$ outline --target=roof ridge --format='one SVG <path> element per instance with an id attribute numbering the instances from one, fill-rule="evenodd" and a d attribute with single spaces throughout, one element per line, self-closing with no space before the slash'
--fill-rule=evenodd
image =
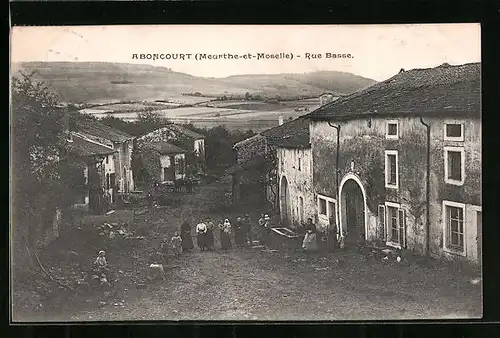
<path id="1" fill-rule="evenodd" d="M 78 132 L 70 132 L 74 135 L 72 136 L 76 136 L 88 142 L 93 143 L 100 146 L 108 148 L 111 150 L 117 151 L 115 149 L 106 145 L 91 139 L 82 134 Z"/>

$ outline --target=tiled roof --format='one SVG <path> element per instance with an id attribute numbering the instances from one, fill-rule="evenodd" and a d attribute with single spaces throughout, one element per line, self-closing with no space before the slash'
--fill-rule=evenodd
<path id="1" fill-rule="evenodd" d="M 181 133 L 185 134 L 187 136 L 196 140 L 199 139 L 205 139 L 205 136 L 199 133 L 193 131 L 187 128 L 177 124 L 171 124 L 167 126 L 176 130 Z"/>
<path id="2" fill-rule="evenodd" d="M 117 151 L 109 147 L 96 143 L 76 134 L 72 135 L 73 142 L 68 143 L 67 146 L 68 151 L 76 155 L 81 156 L 108 155 Z"/>
<path id="3" fill-rule="evenodd" d="M 264 131 L 261 135 L 265 136 L 269 145 L 273 145 L 288 148 L 306 148 L 310 146 L 309 123 L 309 119 L 305 115 L 291 121 Z"/>
<path id="4" fill-rule="evenodd" d="M 172 123 L 167 124 L 160 127 L 149 130 L 140 137 L 143 137 L 157 130 L 161 129 L 166 128 L 173 132 L 177 132 L 183 134 L 188 137 L 193 139 L 194 140 L 203 139 L 207 138 L 204 135 L 200 134 L 180 125 Z"/>
<path id="5" fill-rule="evenodd" d="M 178 154 L 187 153 L 187 151 L 179 147 L 167 142 L 158 142 L 154 143 L 148 143 L 145 145 L 153 148 L 159 152 L 160 154 L 165 155 Z"/>
<path id="6" fill-rule="evenodd" d="M 419 69 L 403 71 L 387 80 L 375 84 L 369 87 L 341 98 L 323 106 L 312 112 L 308 116 L 313 119 L 346 119 L 368 115 L 397 115 L 404 116 L 410 114 L 418 114 L 434 116 L 464 115 L 469 116 L 480 116 L 481 109 L 481 63 L 471 63 L 455 66 L 444 64 L 435 68 Z"/>
<path id="7" fill-rule="evenodd" d="M 105 125 L 100 122 L 96 121 L 86 118 L 80 118 L 77 122 L 77 131 L 112 141 L 113 142 L 122 142 L 128 140 L 133 139 L 133 136 L 119 130 L 110 127 Z"/>
<path id="8" fill-rule="evenodd" d="M 252 136 L 234 144 L 233 147 L 233 148 L 237 148 L 249 146 L 249 145 L 258 143 L 262 141 L 263 137 L 261 134 L 257 134 Z"/>

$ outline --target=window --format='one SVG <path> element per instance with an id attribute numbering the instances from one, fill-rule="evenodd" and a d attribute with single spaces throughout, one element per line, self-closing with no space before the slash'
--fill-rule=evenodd
<path id="1" fill-rule="evenodd" d="M 319 218 L 329 221 L 328 220 L 333 217 L 336 221 L 336 200 L 332 198 L 320 195 L 318 195 L 318 210 Z"/>
<path id="2" fill-rule="evenodd" d="M 398 121 L 396 120 L 391 120 L 386 122 L 386 138 L 389 139 L 398 139 L 399 135 Z"/>
<path id="3" fill-rule="evenodd" d="M 461 203 L 457 203 L 448 201 L 443 201 L 443 220 L 444 230 L 443 228 L 444 236 L 444 249 L 450 252 L 465 255 L 465 230 L 464 226 L 465 214 L 465 205 Z"/>
<path id="4" fill-rule="evenodd" d="M 298 161 L 298 170 L 301 171 L 301 159 L 299 156 Z"/>
<path id="5" fill-rule="evenodd" d="M 444 132 L 444 139 L 448 141 L 464 141 L 464 123 L 454 122 L 447 122 L 449 123 L 445 123 Z"/>
<path id="6" fill-rule="evenodd" d="M 385 184 L 386 188 L 393 188 L 397 189 L 399 184 L 398 179 L 398 152 L 395 150 L 385 150 Z"/>
<path id="7" fill-rule="evenodd" d="M 465 166 L 464 147 L 444 147 L 444 159 L 445 161 L 444 166 L 445 178 L 445 182 L 449 184 L 459 185 L 463 185 L 465 176 Z"/>
<path id="8" fill-rule="evenodd" d="M 106 164 L 109 164 L 109 156 L 106 156 Z"/>
<path id="9" fill-rule="evenodd" d="M 327 207 L 326 200 L 321 198 L 318 198 L 319 202 L 319 214 L 327 216 Z"/>
<path id="10" fill-rule="evenodd" d="M 406 217 L 405 210 L 401 208 L 400 204 L 390 202 L 386 202 L 384 206 L 379 206 L 379 221 L 385 225 L 386 243 L 387 245 L 399 248 L 404 248 L 406 245 L 406 238 L 405 234 L 406 228 Z M 380 213 L 385 211 L 385 215 L 380 215 Z M 385 216 L 385 218 L 382 222 L 381 220 Z"/>

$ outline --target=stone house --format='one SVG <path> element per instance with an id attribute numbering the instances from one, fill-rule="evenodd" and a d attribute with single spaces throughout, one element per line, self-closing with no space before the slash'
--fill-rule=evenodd
<path id="1" fill-rule="evenodd" d="M 346 243 L 375 242 L 437 257 L 456 258 L 477 262 L 481 260 L 482 225 L 481 170 L 481 66 L 479 62 L 457 66 L 443 65 L 433 68 L 404 71 L 388 79 L 323 106 L 308 115 L 310 119 L 310 138 L 313 164 L 312 179 L 319 225 L 324 227 L 326 223 L 321 216 L 325 211 L 329 215 L 334 215 L 337 223 L 346 235 Z"/>
<path id="2" fill-rule="evenodd" d="M 93 213 L 100 213 L 106 210 L 106 203 L 113 204 L 116 200 L 116 194 L 114 182 L 115 176 L 115 170 L 114 157 L 116 156 L 117 150 L 103 144 L 101 144 L 79 133 L 72 132 L 66 147 L 69 152 L 83 165 L 82 178 L 84 182 L 84 189 L 75 202 L 75 206 Z"/>
<path id="3" fill-rule="evenodd" d="M 309 119 L 300 117 L 285 124 L 280 116 L 278 126 L 269 129 L 235 144 L 234 148 L 238 164 L 229 170 L 233 177 L 233 197 L 235 201 L 242 198 L 247 200 L 253 196 L 262 201 L 267 201 L 274 208 L 280 211 L 283 223 L 295 224 L 301 221 L 301 215 L 305 217 L 311 214 L 310 195 L 306 192 L 312 192 L 311 175 L 307 175 L 310 171 L 311 166 L 309 144 Z M 278 185 L 282 186 L 281 193 Z"/>
<path id="4" fill-rule="evenodd" d="M 339 96 L 332 92 L 324 92 L 319 96 L 320 104 L 320 105 L 324 105 L 331 102 L 335 101 Z"/>
<path id="5" fill-rule="evenodd" d="M 171 123 L 159 128 L 151 131 L 143 135 L 136 140 L 139 142 L 159 143 L 166 142 L 185 150 L 186 163 L 199 169 L 204 170 L 206 169 L 205 140 L 205 136 L 184 127 L 173 123 Z"/>
<path id="6" fill-rule="evenodd" d="M 148 147 L 156 151 L 159 155 L 160 167 L 160 171 L 157 175 L 161 183 L 172 182 L 176 180 L 185 179 L 186 175 L 186 155 L 187 151 L 167 142 L 159 142 L 155 143 L 144 143 L 143 146 Z"/>
<path id="7" fill-rule="evenodd" d="M 116 194 L 127 194 L 135 189 L 134 178 L 131 165 L 134 142 L 134 137 L 116 129 L 107 126 L 97 121 L 87 118 L 79 118 L 72 130 L 92 141 L 115 150 L 113 157 L 114 177 L 111 177 L 111 172 L 109 172 L 110 178 L 110 185 L 113 186 Z"/>
<path id="8" fill-rule="evenodd" d="M 267 188 L 265 183 L 266 179 L 265 175 L 266 171 L 265 161 L 268 150 L 266 137 L 260 134 L 258 134 L 241 141 L 233 145 L 233 149 L 236 160 L 236 164 L 227 171 L 232 177 L 232 203 L 236 204 L 244 200 L 249 203 L 258 204 L 264 204 L 267 199 Z"/>
<path id="9" fill-rule="evenodd" d="M 279 207 L 281 219 L 284 224 L 292 225 L 294 227 L 305 222 L 309 218 L 315 218 L 315 204 L 312 181 L 312 157 L 309 132 L 309 119 L 305 117 L 299 117 L 297 119 L 265 132 L 269 139 L 268 143 L 276 149 L 277 153 L 277 178 L 279 185 Z"/>

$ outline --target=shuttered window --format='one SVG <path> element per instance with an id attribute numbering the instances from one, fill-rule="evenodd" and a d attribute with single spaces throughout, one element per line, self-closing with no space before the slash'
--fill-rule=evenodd
<path id="1" fill-rule="evenodd" d="M 384 240 L 386 240 L 385 233 L 385 206 L 383 205 L 379 205 L 378 208 L 378 232 L 378 238 L 380 238 Z"/>
<path id="2" fill-rule="evenodd" d="M 399 214 L 399 225 L 400 229 L 399 233 L 400 237 L 399 240 L 399 244 L 403 247 L 407 246 L 406 245 L 405 239 L 406 219 L 405 210 L 400 208 L 398 212 Z"/>
<path id="3" fill-rule="evenodd" d="M 385 208 L 386 228 L 386 244 L 402 248 L 406 248 L 406 213 L 404 209 L 400 205 L 396 203 L 386 202 Z M 379 220 L 380 218 L 380 213 L 382 209 L 381 209 L 379 205 Z"/>

